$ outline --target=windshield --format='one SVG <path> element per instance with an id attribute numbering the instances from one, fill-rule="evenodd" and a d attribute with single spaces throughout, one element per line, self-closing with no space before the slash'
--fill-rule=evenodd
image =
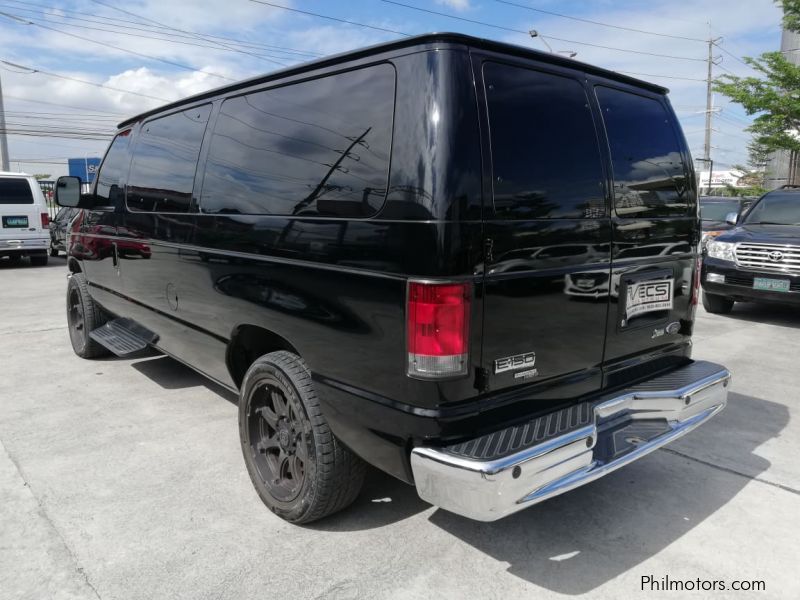
<path id="1" fill-rule="evenodd" d="M 744 223 L 749 224 L 767 224 L 790 225 L 800 225 L 800 194 L 770 194 L 763 197 L 750 211 L 745 219 Z"/>
<path id="2" fill-rule="evenodd" d="M 731 201 L 725 201 L 721 202 L 717 201 L 711 202 L 701 202 L 700 209 L 702 220 L 720 221 L 724 221 L 726 216 L 731 212 L 738 213 L 739 211 L 739 203 L 736 199 Z"/>

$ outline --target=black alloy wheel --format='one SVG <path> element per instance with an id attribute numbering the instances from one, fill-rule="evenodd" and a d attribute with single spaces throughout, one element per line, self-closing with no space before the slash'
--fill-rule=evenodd
<path id="1" fill-rule="evenodd" d="M 296 499 L 302 490 L 307 469 L 314 450 L 310 440 L 311 428 L 306 418 L 301 404 L 293 391 L 287 390 L 279 380 L 267 376 L 254 391 L 249 400 L 247 421 L 249 443 L 256 470 L 269 490 L 271 495 L 281 502 L 289 503 Z"/>
<path id="2" fill-rule="evenodd" d="M 66 304 L 69 336 L 74 352 L 82 358 L 94 358 L 109 354 L 108 350 L 90 337 L 89 332 L 105 323 L 105 318 L 99 307 L 95 304 L 88 291 L 85 277 L 81 272 L 71 275 L 68 281 Z"/>
<path id="3" fill-rule="evenodd" d="M 292 523 L 308 523 L 343 509 L 355 500 L 363 484 L 365 463 L 341 443 L 333 434 L 323 414 L 308 367 L 302 358 L 290 352 L 281 350 L 264 355 L 254 361 L 244 376 L 240 389 L 239 410 L 240 439 L 243 455 L 250 479 L 264 504 L 277 515 Z"/>

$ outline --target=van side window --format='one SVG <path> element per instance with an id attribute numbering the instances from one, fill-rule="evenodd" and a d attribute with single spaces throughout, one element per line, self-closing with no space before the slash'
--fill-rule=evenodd
<path id="1" fill-rule="evenodd" d="M 608 137 L 613 170 L 616 214 L 621 217 L 659 217 L 687 215 L 693 202 L 686 169 L 683 163 L 680 145 L 673 126 L 671 117 L 663 104 L 658 100 L 598 85 L 596 92 Z"/>
<path id="2" fill-rule="evenodd" d="M 489 116 L 493 174 L 494 206 L 497 217 L 501 219 L 573 218 L 598 218 L 606 215 L 602 170 L 598 143 L 586 93 L 578 81 L 569 78 L 497 63 L 486 63 L 483 69 Z"/>
<path id="3" fill-rule="evenodd" d="M 143 126 L 136 143 L 127 192 L 127 204 L 130 209 L 136 211 L 169 212 L 189 212 L 192 201 L 194 180 L 204 133 L 211 109 L 211 105 L 204 105 L 147 122 Z"/>
<path id="4" fill-rule="evenodd" d="M 95 192 L 98 205 L 111 206 L 122 205 L 122 187 L 129 163 L 129 157 L 128 150 L 130 138 L 130 129 L 117 134 L 111 143 L 97 174 Z"/>
<path id="5" fill-rule="evenodd" d="M 394 107 L 395 71 L 390 64 L 375 66 L 228 99 L 223 103 L 212 134 L 201 196 L 201 212 L 210 213 L 340 217 L 348 218 L 373 216 L 382 206 L 387 193 Z"/>

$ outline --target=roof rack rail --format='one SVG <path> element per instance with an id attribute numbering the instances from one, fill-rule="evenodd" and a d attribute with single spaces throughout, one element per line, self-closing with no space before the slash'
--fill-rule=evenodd
<path id="1" fill-rule="evenodd" d="M 784 184 L 778 189 L 800 189 L 800 184 Z"/>

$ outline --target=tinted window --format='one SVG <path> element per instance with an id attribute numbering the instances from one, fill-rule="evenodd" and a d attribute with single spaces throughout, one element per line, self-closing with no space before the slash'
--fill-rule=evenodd
<path id="1" fill-rule="evenodd" d="M 494 179 L 494 206 L 499 218 L 598 218 L 606 213 L 602 182 L 601 164 L 595 131 L 586 95 L 580 83 L 572 79 L 489 62 L 483 67 L 489 113 Z"/>
<path id="2" fill-rule="evenodd" d="M 0 178 L 0 205 L 23 204 L 33 204 L 34 201 L 31 188 L 28 180 L 19 178 Z"/>
<path id="3" fill-rule="evenodd" d="M 751 224 L 763 223 L 768 224 L 795 225 L 800 225 L 800 193 L 772 193 L 764 196 L 748 213 L 744 222 Z"/>
<path id="4" fill-rule="evenodd" d="M 725 220 L 725 218 L 730 212 L 738 213 L 740 209 L 740 205 L 738 200 L 732 200 L 730 201 L 711 201 L 705 202 L 701 201 L 700 205 L 701 217 L 704 220 L 721 221 Z"/>
<path id="5" fill-rule="evenodd" d="M 201 211 L 209 213 L 299 215 L 346 217 L 366 217 L 375 214 L 384 202 L 388 177 L 393 115 L 395 76 L 393 67 L 386 64 L 228 99 L 223 104 L 214 128 L 202 190 Z"/>
<path id="6" fill-rule="evenodd" d="M 608 137 L 613 169 L 616 213 L 622 217 L 654 217 L 676 215 L 687 215 L 692 202 L 691 191 L 682 160 L 680 144 L 674 130 L 670 116 L 663 104 L 657 100 L 605 87 L 597 87 L 596 91 Z"/>
<path id="7" fill-rule="evenodd" d="M 120 133 L 114 138 L 98 171 L 95 190 L 98 205 L 115 205 L 122 202 L 122 187 L 129 162 L 128 148 L 130 137 L 130 129 Z"/>
<path id="8" fill-rule="evenodd" d="M 135 148 L 128 189 L 127 200 L 128 207 L 133 210 L 163 212 L 187 212 L 191 207 L 194 179 L 202 141 L 210 111 L 210 105 L 205 105 L 144 123 Z"/>

